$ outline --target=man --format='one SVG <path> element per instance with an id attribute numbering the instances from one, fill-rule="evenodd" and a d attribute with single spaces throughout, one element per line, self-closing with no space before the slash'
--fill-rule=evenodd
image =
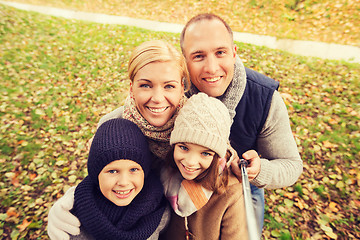
<path id="1" fill-rule="evenodd" d="M 191 19 L 186 25 L 182 32 L 180 41 L 182 52 L 186 59 L 192 85 L 189 96 L 200 91 L 219 99 L 227 106 L 233 118 L 230 140 L 232 145 L 241 157 L 251 162 L 247 170 L 252 186 L 251 186 L 256 215 L 261 229 L 263 225 L 264 209 L 264 195 L 263 188 L 280 188 L 294 184 L 302 172 L 302 161 L 298 152 L 296 144 L 291 131 L 286 107 L 280 95 L 277 91 L 278 83 L 268 77 L 244 67 L 241 61 L 236 54 L 237 48 L 233 41 L 233 34 L 231 29 L 225 21 L 213 14 L 201 14 Z M 236 175 L 241 176 L 241 172 L 237 163 L 233 162 L 232 170 Z"/>

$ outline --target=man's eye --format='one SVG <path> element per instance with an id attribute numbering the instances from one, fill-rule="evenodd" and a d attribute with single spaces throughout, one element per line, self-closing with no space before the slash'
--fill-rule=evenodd
<path id="1" fill-rule="evenodd" d="M 217 55 L 221 55 L 220 56 L 225 54 L 227 52 L 223 51 L 219 51 L 218 50 Z"/>
<path id="2" fill-rule="evenodd" d="M 202 55 L 195 55 L 194 58 L 195 60 L 199 60 L 203 59 L 204 56 Z"/>

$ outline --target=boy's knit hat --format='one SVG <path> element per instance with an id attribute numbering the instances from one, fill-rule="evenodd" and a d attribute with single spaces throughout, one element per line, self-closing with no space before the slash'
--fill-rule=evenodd
<path id="1" fill-rule="evenodd" d="M 147 139 L 146 138 L 136 124 L 128 120 L 118 118 L 107 121 L 100 126 L 97 131 L 92 142 L 89 154 L 87 166 L 89 177 L 98 184 L 98 175 L 106 165 L 116 160 L 131 160 L 139 164 L 142 168 L 146 177 L 150 169 L 152 158 L 148 145 Z"/>
<path id="2" fill-rule="evenodd" d="M 204 93 L 199 93 L 189 98 L 178 114 L 175 121 L 174 128 L 171 134 L 170 144 L 174 144 L 180 142 L 197 144 L 208 148 L 217 153 L 220 157 L 224 157 L 227 151 L 231 125 L 232 122 L 227 107 L 219 100 L 209 96 Z"/>

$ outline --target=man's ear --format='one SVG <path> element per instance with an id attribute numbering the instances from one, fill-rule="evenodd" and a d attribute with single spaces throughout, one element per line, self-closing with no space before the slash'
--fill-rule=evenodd
<path id="1" fill-rule="evenodd" d="M 237 48 L 236 44 L 234 44 L 233 49 L 233 56 L 235 59 L 237 52 Z"/>

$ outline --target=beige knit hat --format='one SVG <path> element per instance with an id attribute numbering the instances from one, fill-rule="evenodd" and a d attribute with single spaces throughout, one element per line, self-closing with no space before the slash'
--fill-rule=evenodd
<path id="1" fill-rule="evenodd" d="M 170 145 L 181 142 L 197 144 L 208 148 L 217 153 L 220 157 L 224 157 L 227 151 L 231 125 L 231 120 L 228 109 L 226 107 L 220 100 L 209 96 L 204 93 L 198 93 L 187 100 L 185 104 L 180 110 L 178 115 L 175 121 L 174 128 L 171 134 Z"/>

